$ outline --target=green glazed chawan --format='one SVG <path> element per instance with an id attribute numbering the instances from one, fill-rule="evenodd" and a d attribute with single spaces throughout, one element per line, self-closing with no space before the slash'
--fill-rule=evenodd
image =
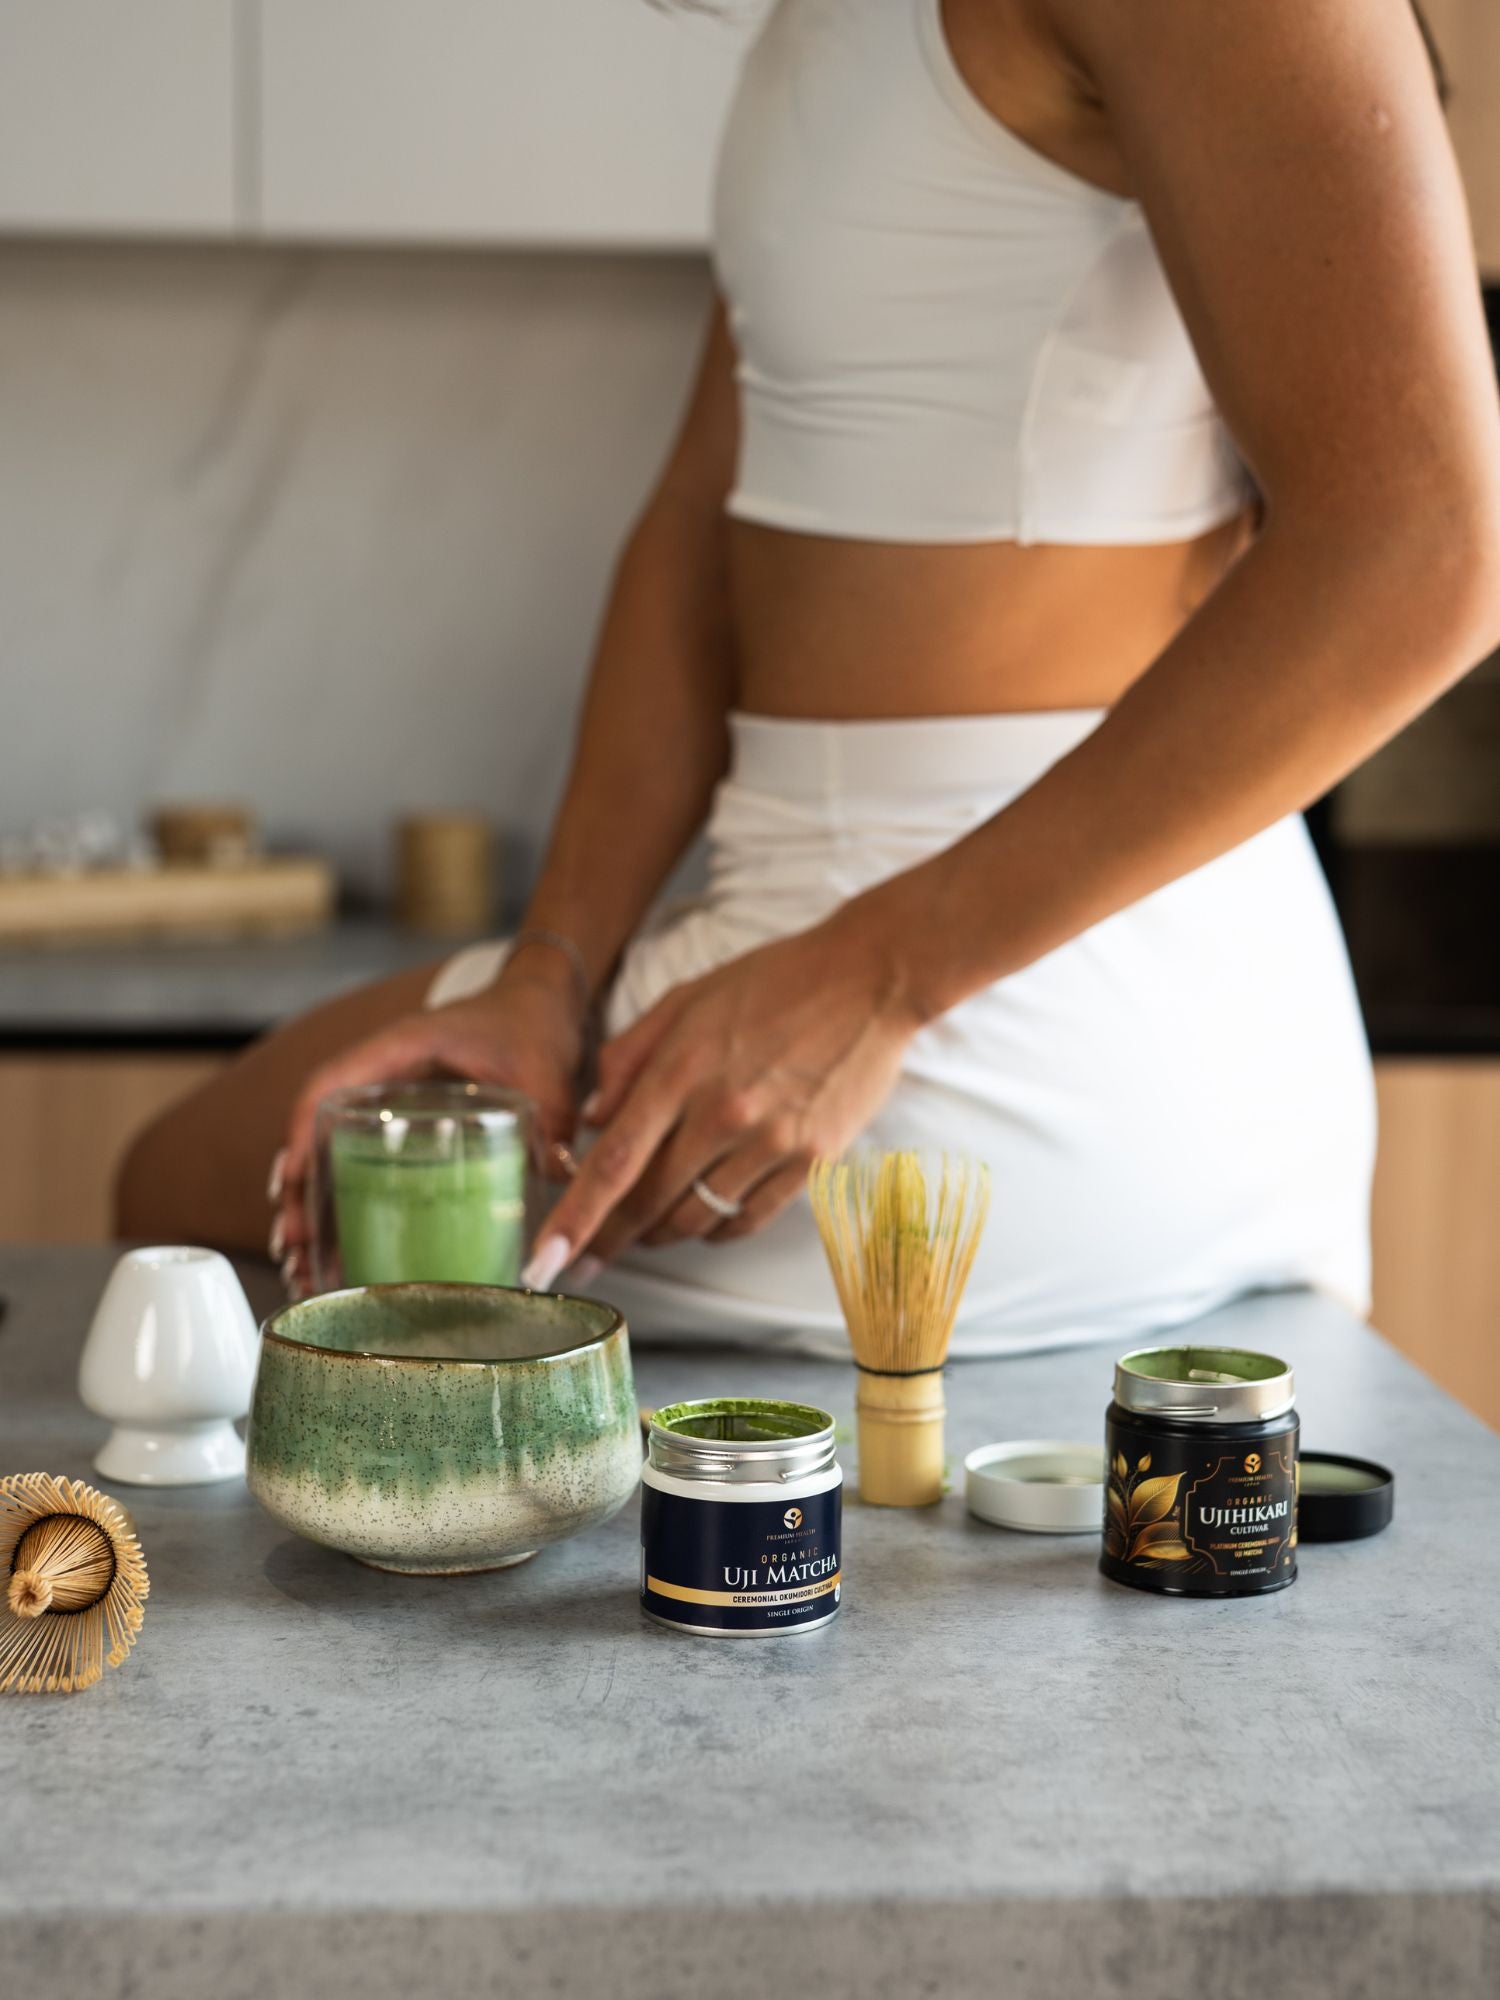
<path id="1" fill-rule="evenodd" d="M 611 1517 L 636 1490 L 642 1457 L 627 1329 L 618 1311 L 601 1302 L 485 1286 L 417 1283 L 332 1292 L 287 1308 L 266 1321 L 246 1440 L 249 1490 L 274 1517 L 298 1533 L 377 1567 L 415 1574 L 452 1574 L 503 1567 Z"/>

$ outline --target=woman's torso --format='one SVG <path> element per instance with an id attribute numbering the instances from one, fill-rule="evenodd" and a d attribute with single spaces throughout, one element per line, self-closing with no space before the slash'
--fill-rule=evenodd
<path id="1" fill-rule="evenodd" d="M 1108 706 L 1166 645 L 1244 545 L 1246 493 L 1105 125 L 1039 38 L 1025 0 L 782 0 L 748 66 L 726 141 L 718 201 L 717 253 L 740 365 L 742 451 L 729 522 L 740 707 L 760 714 L 844 718 Z"/>
<path id="2" fill-rule="evenodd" d="M 1246 538 L 1239 520 L 1188 543 L 1147 547 L 902 546 L 793 534 L 741 522 L 731 523 L 731 571 L 737 656 L 736 706 L 751 714 L 828 720 L 1109 707 L 1149 665 L 1219 579 Z"/>

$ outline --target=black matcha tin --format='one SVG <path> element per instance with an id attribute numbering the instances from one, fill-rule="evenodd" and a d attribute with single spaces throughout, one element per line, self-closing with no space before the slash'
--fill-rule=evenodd
<path id="1" fill-rule="evenodd" d="M 1164 1594 L 1218 1597 L 1262 1594 L 1284 1588 L 1296 1579 L 1297 1456 L 1299 1431 L 1292 1370 L 1277 1358 L 1234 1348 L 1184 1347 L 1143 1350 L 1122 1357 L 1115 1369 L 1115 1397 L 1106 1419 L 1107 1474 L 1101 1571 L 1116 1582 Z"/>

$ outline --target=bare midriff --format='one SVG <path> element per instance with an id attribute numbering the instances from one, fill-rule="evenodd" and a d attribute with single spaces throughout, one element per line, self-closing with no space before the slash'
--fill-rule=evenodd
<path id="1" fill-rule="evenodd" d="M 846 720 L 1109 707 L 1164 649 L 1247 544 L 1247 519 L 1240 516 L 1191 541 L 1143 546 L 1019 545 L 1005 542 L 938 546 L 871 542 L 795 533 L 742 522 L 731 522 L 731 581 L 738 659 L 736 705 L 745 712 L 784 718 Z"/>

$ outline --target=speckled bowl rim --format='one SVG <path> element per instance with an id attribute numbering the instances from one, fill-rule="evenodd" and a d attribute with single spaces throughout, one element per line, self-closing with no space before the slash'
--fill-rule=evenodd
<path id="1" fill-rule="evenodd" d="M 285 1305 L 267 1317 L 261 1327 L 262 1338 L 284 1349 L 342 1360 L 367 1361 L 389 1366 L 489 1369 L 567 1362 L 629 1332 L 623 1313 L 609 1302 L 579 1295 L 550 1292 L 543 1293 L 524 1288 L 423 1280 L 391 1284 L 344 1288 Z M 383 1293 L 411 1291 L 463 1294 L 488 1299 L 498 1293 L 511 1298 L 545 1298 L 560 1304 L 585 1306 L 610 1313 L 612 1322 L 602 1331 L 575 1345 L 549 1353 L 490 1357 L 483 1360 L 457 1356 L 385 1354 L 363 1349 L 337 1349 L 290 1337 L 276 1330 L 278 1322 L 313 1305 Z"/>

